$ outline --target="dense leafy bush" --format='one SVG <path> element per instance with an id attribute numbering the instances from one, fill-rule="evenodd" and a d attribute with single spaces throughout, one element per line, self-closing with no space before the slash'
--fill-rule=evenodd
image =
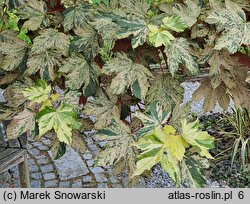
<path id="1" fill-rule="evenodd" d="M 89 121 L 82 115 L 97 116 L 93 128 L 97 130 L 96 139 L 108 141 L 105 148 L 97 157 L 97 165 L 115 165 L 118 171 L 127 168 L 132 180 L 156 164 L 161 163 L 162 167 L 178 185 L 187 178 L 191 186 L 196 187 L 204 186 L 205 181 L 202 172 L 202 167 L 207 165 L 207 159 L 213 159 L 209 152 L 213 145 L 214 139 L 207 132 L 199 130 L 199 122 L 189 117 L 189 104 L 182 104 L 184 91 L 180 83 L 194 75 L 205 77 L 199 88 L 193 95 L 193 101 L 205 97 L 204 108 L 205 112 L 213 109 L 217 103 L 226 111 L 232 97 L 237 107 L 250 108 L 250 99 L 248 70 L 231 55 L 237 52 L 248 54 L 250 39 L 250 23 L 247 21 L 250 9 L 249 0 L 220 1 L 194 0 L 93 0 L 89 1 L 79 0 L 0 0 L 0 86 L 5 90 L 4 95 L 7 102 L 1 105 L 1 120 L 12 120 L 7 128 L 7 138 L 13 139 L 26 132 L 39 138 L 48 132 L 54 133 L 52 150 L 55 158 L 59 158 L 65 151 L 65 145 L 70 145 L 79 151 L 85 147 L 84 139 L 80 133 L 89 127 Z"/>

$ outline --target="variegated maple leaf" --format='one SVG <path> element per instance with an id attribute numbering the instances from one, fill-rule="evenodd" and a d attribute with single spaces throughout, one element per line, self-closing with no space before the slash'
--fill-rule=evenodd
<path id="1" fill-rule="evenodd" d="M 114 58 L 108 61 L 105 65 L 103 69 L 105 74 L 106 74 L 110 75 L 114 73 L 117 74 L 112 80 L 111 85 L 110 87 L 113 92 L 113 93 L 118 95 L 124 93 L 129 88 L 131 88 L 132 92 L 136 97 L 141 99 L 145 98 L 146 95 L 149 87 L 149 79 L 153 77 L 152 73 L 145 67 L 143 65 L 137 64 L 135 63 L 124 54 L 119 53 L 116 58 Z"/>

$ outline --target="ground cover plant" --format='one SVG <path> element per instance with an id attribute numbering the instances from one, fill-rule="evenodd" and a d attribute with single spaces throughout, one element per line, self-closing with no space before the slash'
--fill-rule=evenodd
<path id="1" fill-rule="evenodd" d="M 0 119 L 9 121 L 7 128 L 7 139 L 14 139 L 27 132 L 30 136 L 39 139 L 49 132 L 53 133 L 52 150 L 55 159 L 60 158 L 65 152 L 67 144 L 79 151 L 84 151 L 85 143 L 83 131 L 91 129 L 96 130 L 95 139 L 106 141 L 106 145 L 96 159 L 96 165 L 103 166 L 114 165 L 119 173 L 122 169 L 128 169 L 131 182 L 136 182 L 139 176 L 159 163 L 179 187 L 186 179 L 191 187 L 204 187 L 205 181 L 203 170 L 216 156 L 211 153 L 215 138 L 202 128 L 198 119 L 190 116 L 189 104 L 182 104 L 184 91 L 180 83 L 195 77 L 201 77 L 201 85 L 193 95 L 193 101 L 205 98 L 203 112 L 211 111 L 218 103 L 225 111 L 229 106 L 231 98 L 234 102 L 235 107 L 246 111 L 249 117 L 250 102 L 248 61 L 250 38 L 250 25 L 248 21 L 250 10 L 249 0 L 227 0 L 223 1 L 205 0 L 95 0 L 90 1 L 78 0 L 0 0 L 0 86 L 4 91 L 6 102 L 1 104 Z M 239 135 L 236 128 L 236 135 L 232 163 L 240 148 L 243 168 L 247 166 L 249 150 L 249 134 Z M 245 119 L 243 123 L 249 129 L 249 119 Z M 87 116 L 94 119 L 94 126 Z"/>

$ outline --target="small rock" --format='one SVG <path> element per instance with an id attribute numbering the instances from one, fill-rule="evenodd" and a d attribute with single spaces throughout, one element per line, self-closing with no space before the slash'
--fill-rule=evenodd
<path id="1" fill-rule="evenodd" d="M 49 149 L 47 146 L 43 145 L 36 147 L 40 150 L 45 151 Z"/>
<path id="2" fill-rule="evenodd" d="M 94 168 L 90 168 L 90 170 L 94 175 L 97 174 L 105 172 L 103 171 L 105 170 L 101 167 L 92 167 Z"/>
<path id="3" fill-rule="evenodd" d="M 36 142 L 31 142 L 32 145 L 36 147 L 38 147 L 42 145 L 44 145 L 39 141 L 34 141 Z"/>
<path id="4" fill-rule="evenodd" d="M 83 176 L 82 181 L 82 182 L 87 183 L 89 183 L 93 181 L 93 178 L 92 177 L 87 175 L 88 176 Z"/>
<path id="5" fill-rule="evenodd" d="M 106 141 L 102 141 L 98 143 L 101 148 L 102 148 L 108 143 Z"/>
<path id="6" fill-rule="evenodd" d="M 86 160 L 88 160 L 92 159 L 92 155 L 90 154 L 83 154 L 83 158 Z"/>
<path id="7" fill-rule="evenodd" d="M 39 172 L 35 172 L 37 173 L 31 173 L 30 176 L 33 180 L 34 179 L 38 180 L 42 179 L 42 174 Z"/>
<path id="8" fill-rule="evenodd" d="M 40 168 L 43 174 L 44 173 L 48 173 L 54 171 L 54 168 L 52 164 L 47 164 L 49 165 L 40 166 Z"/>
<path id="9" fill-rule="evenodd" d="M 30 149 L 28 149 L 28 153 L 33 156 L 40 155 L 40 151 L 34 148 Z"/>
<path id="10" fill-rule="evenodd" d="M 108 187 L 107 183 L 99 183 L 97 187 L 98 188 L 108 188 Z"/>
<path id="11" fill-rule="evenodd" d="M 57 176 L 53 173 L 45 173 L 47 174 L 43 174 L 44 180 L 49 180 L 57 178 L 55 177 Z"/>
<path id="12" fill-rule="evenodd" d="M 76 180 L 78 181 L 74 181 L 73 185 L 72 183 L 72 188 L 81 188 L 82 186 L 82 181 L 80 180 Z"/>
<path id="13" fill-rule="evenodd" d="M 96 173 L 95 178 L 96 181 L 101 183 L 106 182 L 108 181 L 106 177 L 102 174 L 97 174 Z"/>
<path id="14" fill-rule="evenodd" d="M 57 187 L 57 181 L 55 180 L 50 180 L 52 181 L 47 181 L 44 183 L 44 187 L 47 188 L 52 187 L 50 188 Z"/>
<path id="15" fill-rule="evenodd" d="M 94 160 L 87 160 L 86 162 L 88 167 L 92 167 L 94 164 Z"/>
<path id="16" fill-rule="evenodd" d="M 119 182 L 117 178 L 115 177 L 110 177 L 111 184 L 112 183 L 118 183 Z"/>
<path id="17" fill-rule="evenodd" d="M 49 163 L 49 159 L 47 158 L 41 158 L 37 160 L 37 163 L 40 165 L 48 164 Z"/>
<path id="18" fill-rule="evenodd" d="M 59 187 L 62 188 L 69 188 L 70 186 L 70 182 L 66 181 L 63 181 L 59 183 Z"/>
<path id="19" fill-rule="evenodd" d="M 122 185 L 120 184 L 112 184 L 112 188 L 122 188 Z"/>
<path id="20" fill-rule="evenodd" d="M 29 168 L 28 166 L 29 170 L 30 173 L 36 172 L 40 171 L 39 170 L 38 166 L 34 165 L 30 166 L 29 164 Z"/>
<path id="21" fill-rule="evenodd" d="M 31 180 L 31 184 L 30 182 L 31 188 L 40 188 L 41 186 L 41 182 L 38 180 Z"/>

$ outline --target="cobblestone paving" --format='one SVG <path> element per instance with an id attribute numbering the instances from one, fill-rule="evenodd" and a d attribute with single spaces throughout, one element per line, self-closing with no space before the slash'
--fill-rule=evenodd
<path id="1" fill-rule="evenodd" d="M 104 144 L 95 142 L 90 136 L 86 138 L 88 149 L 84 154 L 80 154 L 76 153 L 73 149 L 69 148 L 64 156 L 60 159 L 55 161 L 51 158 L 50 145 L 51 143 L 48 137 L 46 138 L 42 138 L 41 141 L 30 141 L 28 147 L 28 152 L 29 156 L 28 163 L 30 174 L 31 187 L 34 188 L 44 188 L 42 187 L 51 188 L 57 187 L 64 188 L 72 187 L 79 188 L 93 188 L 91 187 L 104 188 L 108 187 L 111 188 L 118 188 L 127 187 L 127 179 L 118 177 L 113 175 L 112 168 L 108 167 L 94 167 L 94 158 Z M 9 175 L 7 172 L 4 176 L 9 178 L 4 183 L 0 184 L 0 187 L 20 187 L 19 181 L 19 177 L 18 172 L 16 167 L 9 171 Z M 142 188 L 143 182 L 140 183 Z"/>

